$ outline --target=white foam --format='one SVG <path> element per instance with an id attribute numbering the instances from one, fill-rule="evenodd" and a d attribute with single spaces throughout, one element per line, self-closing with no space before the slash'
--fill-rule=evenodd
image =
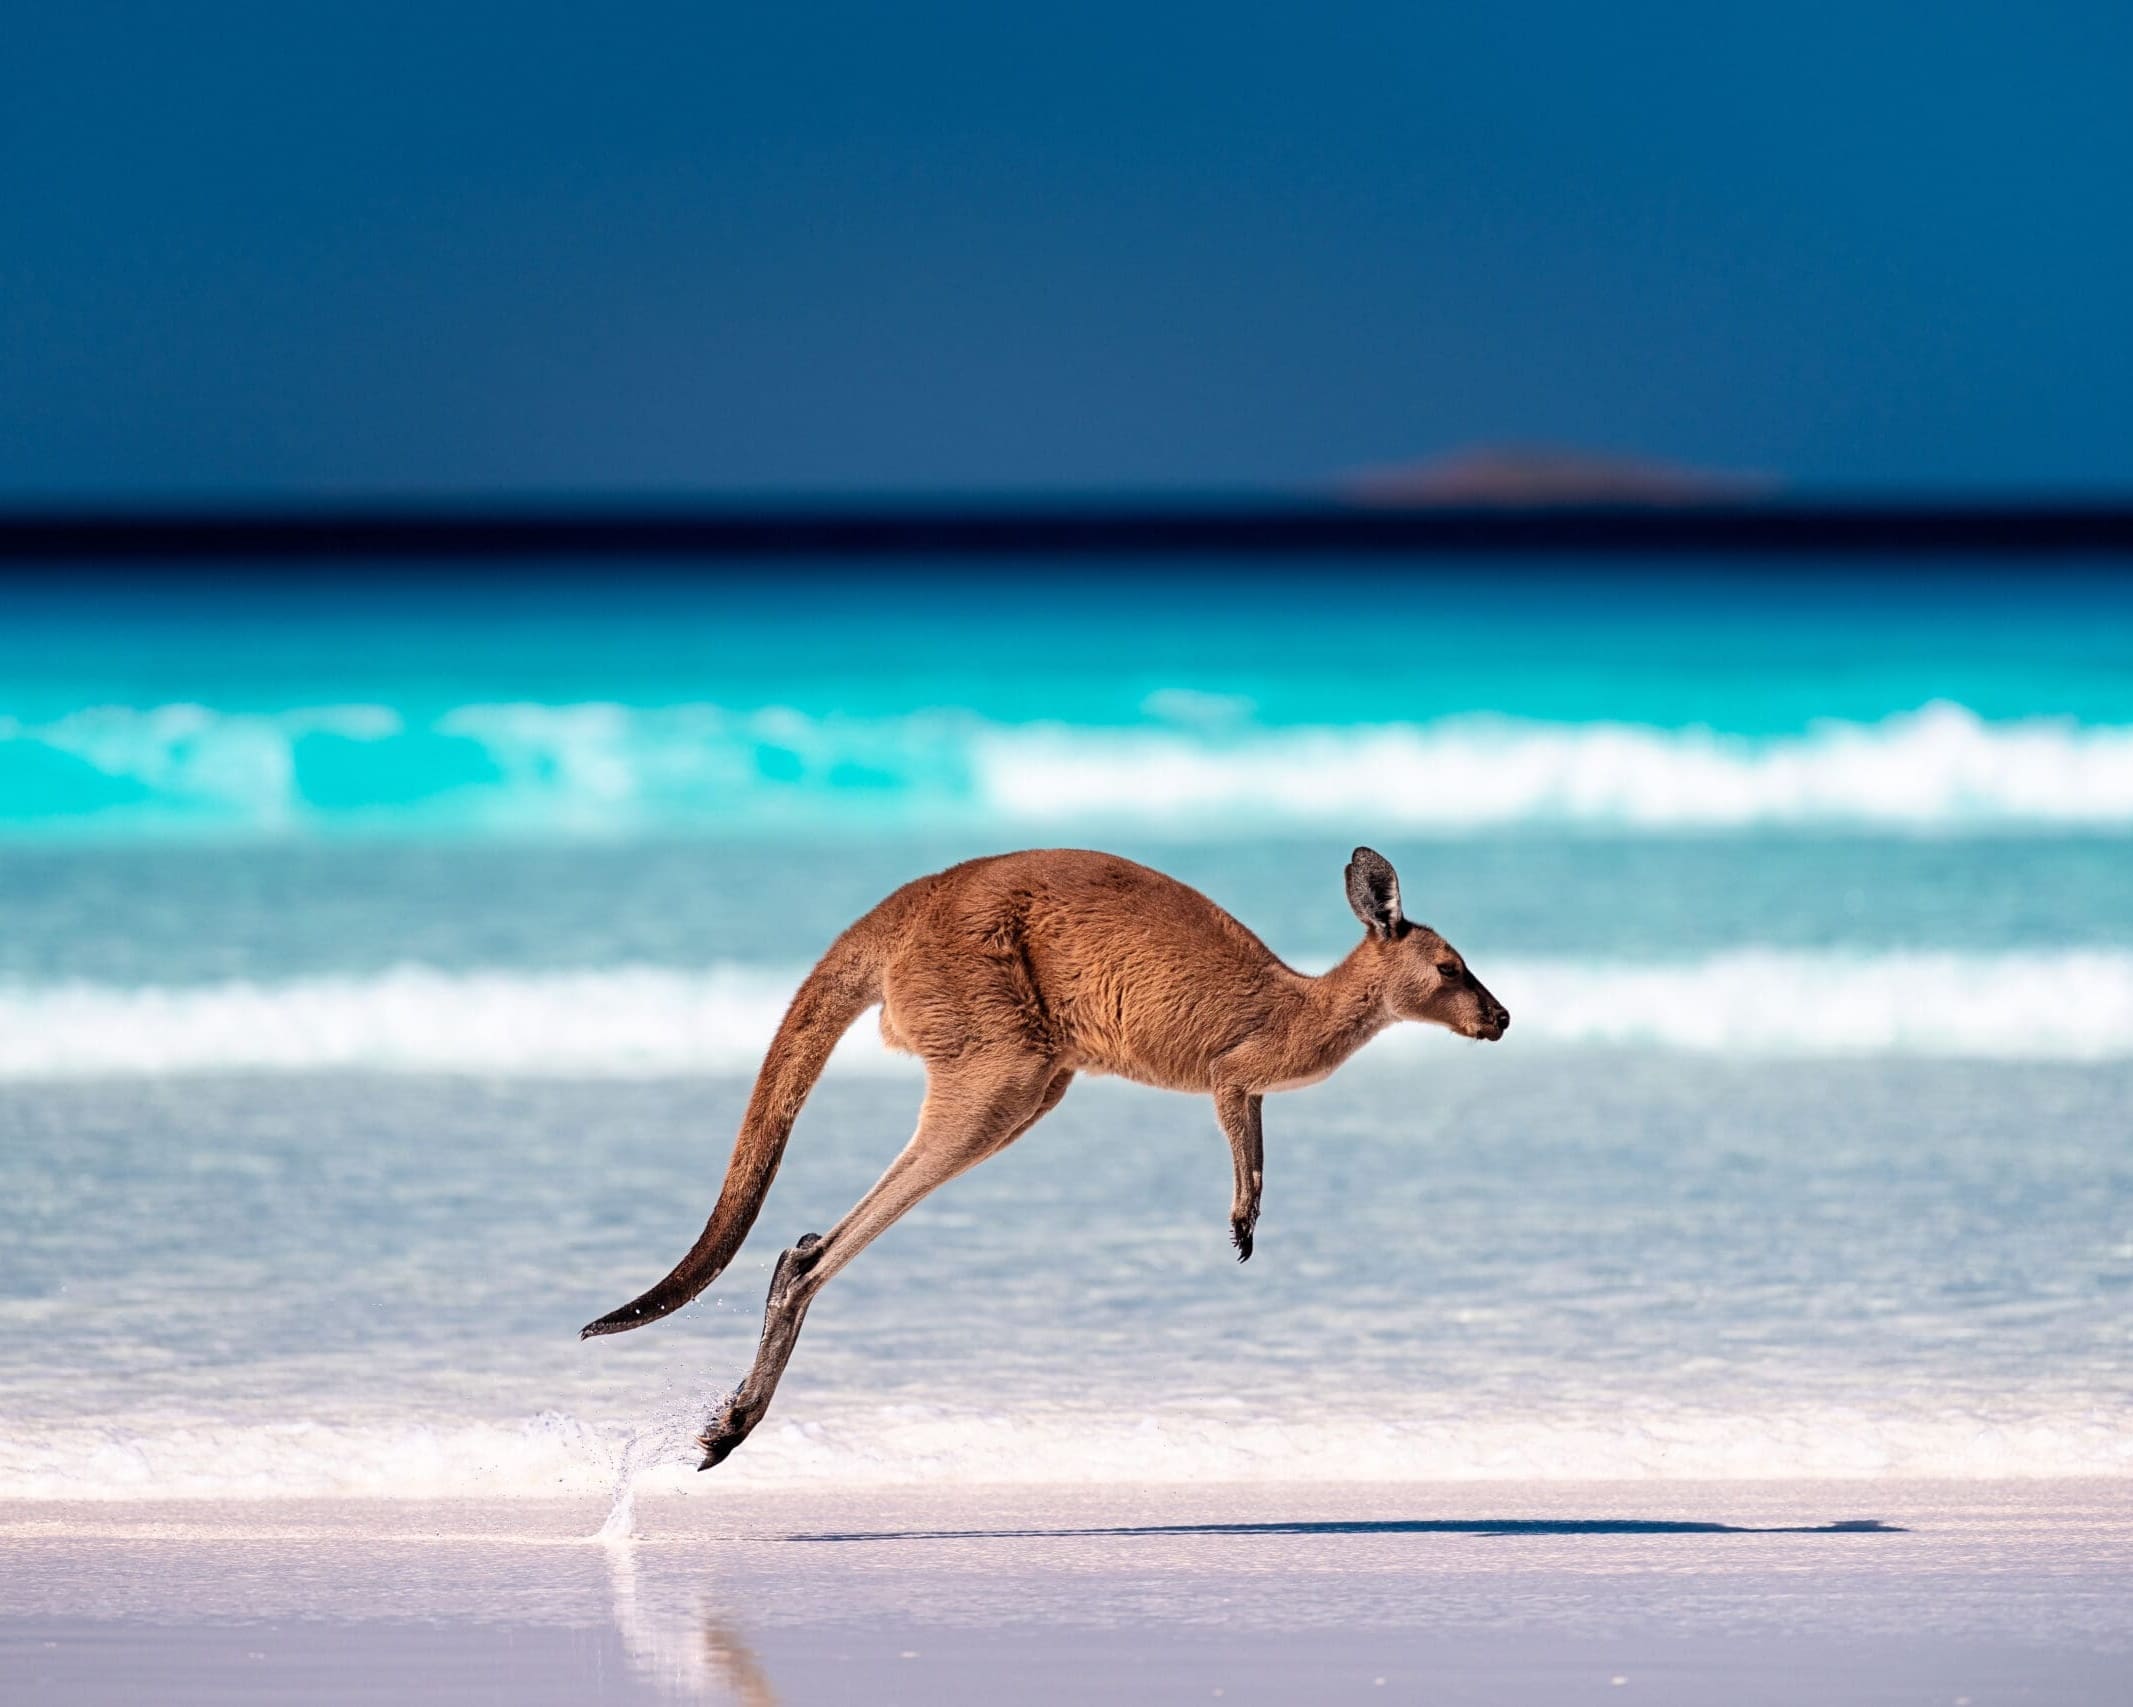
<path id="1" fill-rule="evenodd" d="M 799 977 L 794 969 L 727 964 L 694 971 L 637 966 L 575 973 L 450 972 L 410 966 L 375 976 L 130 988 L 80 983 L 0 986 L 0 1079 L 347 1070 L 544 1077 L 639 1077 L 753 1074 Z M 1480 969 L 1515 1017 L 1509 1047 L 1586 1046 L 1667 1049 L 1752 1056 L 1902 1055 L 2052 1060 L 2133 1058 L 2133 954 L 2113 952 L 1835 954 L 1749 949 L 1691 962 L 1494 961 Z M 886 1053 L 863 1021 L 837 1051 L 834 1073 L 910 1072 L 908 1059 Z M 1436 1035 L 1401 1027 L 1392 1048 L 1426 1046 Z"/>
<path id="2" fill-rule="evenodd" d="M 727 966 L 692 972 L 646 967 L 555 973 L 446 972 L 410 965 L 376 976 L 127 988 L 83 983 L 0 987 L 0 1078 L 249 1072 L 363 1071 L 581 1077 L 753 1073 L 799 978 L 780 969 Z M 846 1045 L 840 1070 L 881 1068 L 897 1061 L 877 1048 Z"/>
<path id="3" fill-rule="evenodd" d="M 1940 1395 L 1902 1411 L 1815 1405 L 1741 1411 L 1650 1403 L 1492 1415 L 1419 1409 L 1403 1398 L 1359 1396 L 1328 1410 L 1276 1418 L 1238 1406 L 1134 1413 L 1099 1406 L 1004 1410 L 915 1403 L 787 1406 L 716 1472 L 719 1485 L 774 1487 L 899 1485 L 1674 1480 L 1878 1477 L 2023 1478 L 2133 1474 L 2133 1428 L 2122 1409 L 2094 1398 L 1965 1401 Z M 642 1434 L 551 1414 L 516 1423 L 417 1421 L 367 1424 L 205 1422 L 150 1431 L 100 1424 L 11 1428 L 0 1440 L 0 1499 L 129 1501 L 196 1498 L 545 1497 L 592 1499 L 615 1492 L 621 1474 L 637 1492 L 705 1491 L 687 1442 L 648 1461 L 631 1451 Z"/>
<path id="4" fill-rule="evenodd" d="M 1533 823 L 1655 832 L 1822 825 L 1905 832 L 2133 827 L 2133 727 L 2046 717 L 1991 721 L 1944 702 L 1869 722 L 1821 721 L 1797 732 L 1753 737 L 1705 728 L 1473 716 L 1362 726 L 1270 727 L 1251 722 L 1247 703 L 1173 688 L 1149 695 L 1141 725 L 1006 724 L 951 709 L 869 718 L 699 705 L 473 704 L 418 717 L 389 707 L 356 705 L 245 712 L 192 705 L 92 707 L 41 723 L 0 715 L 0 762 L 20 757 L 45 781 L 0 814 L 11 833 L 330 835 L 344 832 L 609 837 L 678 827 L 1137 824 L 1184 836 L 1231 836 L 1288 824 L 1382 825 L 1412 836 Z"/>
<path id="5" fill-rule="evenodd" d="M 1998 1059 L 2093 1060 L 2133 1056 L 2133 955 L 2117 952 L 1842 954 L 1757 949 L 1673 964 L 1513 961 L 1481 969 L 1491 988 L 1514 1013 L 1514 1039 L 1607 1046 L 1650 1046 L 1697 1052 L 1760 1056 L 1899 1055 Z"/>
<path id="6" fill-rule="evenodd" d="M 2021 824 L 2093 826 L 2133 823 L 2133 729 L 2045 718 L 1988 723 L 1961 706 L 1940 703 L 1870 724 L 1823 721 L 1801 734 L 1761 737 L 1615 723 L 1550 724 L 1491 717 L 1452 718 L 1431 724 L 1249 731 L 1225 737 L 1188 730 L 995 729 L 976 741 L 980 793 L 995 809 L 1018 818 L 1041 821 L 1124 818 L 1191 827 L 1309 821 L 1392 824 L 1411 831 L 1457 833 L 1522 822 L 1555 822 L 1654 830 L 1835 823 L 1907 830 Z"/>

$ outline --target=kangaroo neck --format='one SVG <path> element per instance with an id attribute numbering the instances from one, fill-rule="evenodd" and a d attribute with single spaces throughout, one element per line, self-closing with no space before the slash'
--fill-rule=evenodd
<path id="1" fill-rule="evenodd" d="M 1383 975 L 1373 943 L 1367 938 L 1335 966 L 1322 975 L 1304 980 L 1304 1009 L 1297 1032 L 1299 1067 L 1310 1072 L 1329 1073 L 1396 1019 L 1386 1001 Z"/>

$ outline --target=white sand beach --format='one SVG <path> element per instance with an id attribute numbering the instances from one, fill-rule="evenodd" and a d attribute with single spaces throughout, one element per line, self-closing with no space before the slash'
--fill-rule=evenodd
<path id="1" fill-rule="evenodd" d="M 1224 1486 L 737 1492 L 707 1482 L 700 1492 L 642 1500 L 627 1543 L 589 1541 L 605 1513 L 575 1500 L 493 1503 L 15 1504 L 0 1510 L 0 1671 L 10 1704 L 158 1701 L 889 1702 L 1146 1700 L 1624 1702 L 2114 1703 L 2133 1676 L 2133 1486 L 2117 1481 Z"/>

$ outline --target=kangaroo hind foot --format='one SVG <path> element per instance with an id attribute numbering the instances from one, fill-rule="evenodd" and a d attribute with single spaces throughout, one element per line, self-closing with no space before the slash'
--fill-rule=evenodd
<path id="1" fill-rule="evenodd" d="M 809 1300 L 801 1284 L 814 1265 L 823 1236 L 809 1232 L 781 1254 L 772 1276 L 756 1368 L 726 1399 L 696 1440 L 705 1454 L 698 1471 L 715 1468 L 748 1438 L 767 1410 L 770 1396 L 760 1376 L 767 1368 L 771 1373 L 768 1385 L 772 1390 L 796 1339 Z"/>

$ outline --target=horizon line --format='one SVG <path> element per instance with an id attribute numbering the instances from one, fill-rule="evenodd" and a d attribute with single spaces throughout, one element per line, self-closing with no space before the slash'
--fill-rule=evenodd
<path id="1" fill-rule="evenodd" d="M 1299 556 L 1321 554 L 1440 556 L 1592 555 L 2133 556 L 2133 497 L 1948 499 L 1751 497 L 1673 501 L 1388 504 L 1321 498 L 954 498 L 923 496 L 786 499 L 395 497 L 244 503 L 0 506 L 0 566 L 172 563 L 216 559 L 228 564 L 421 559 L 465 563 L 592 558 L 687 561 L 756 558 Z"/>

